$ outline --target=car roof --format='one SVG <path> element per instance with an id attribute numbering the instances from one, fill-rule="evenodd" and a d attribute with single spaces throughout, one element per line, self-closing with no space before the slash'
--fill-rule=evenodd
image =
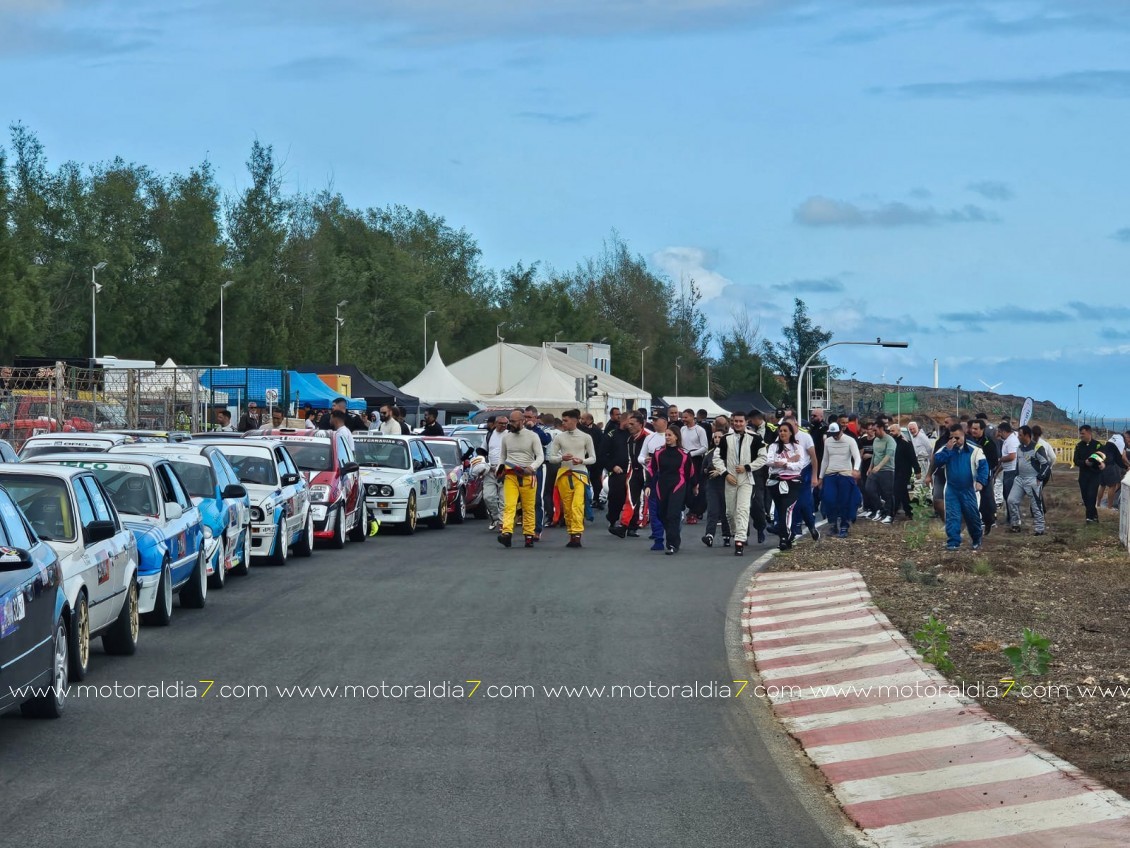
<path id="1" fill-rule="evenodd" d="M 36 463 L 29 461 L 18 463 L 0 463 L 0 475 L 10 473 L 32 474 L 38 476 L 64 478 L 69 479 L 84 473 L 90 473 L 89 469 L 43 463 Z"/>
<path id="2" fill-rule="evenodd" d="M 148 453 L 171 456 L 203 455 L 206 450 L 218 448 L 216 444 L 210 441 L 193 443 L 188 441 L 160 443 L 128 443 L 115 446 L 108 452 L 115 455 L 126 453 Z"/>
<path id="3" fill-rule="evenodd" d="M 237 436 L 236 437 L 223 439 L 218 438 L 207 440 L 207 445 L 211 446 L 222 447 L 226 446 L 235 447 L 260 447 L 268 445 L 272 447 L 282 443 L 279 439 L 270 437 L 245 438 Z"/>
<path id="4" fill-rule="evenodd" d="M 302 440 L 313 441 L 318 440 L 330 442 L 330 431 L 319 430 L 317 431 L 286 428 L 279 428 L 264 432 L 259 435 L 260 438 L 270 438 L 282 440 Z"/>
<path id="5" fill-rule="evenodd" d="M 75 440 L 89 441 L 124 442 L 131 438 L 129 435 L 120 432 L 106 431 L 81 432 L 77 431 L 64 433 L 49 433 L 33 435 L 26 440 L 25 444 L 32 442 L 51 442 Z"/>
<path id="6" fill-rule="evenodd" d="M 141 452 L 125 452 L 105 453 L 92 452 L 86 453 L 46 454 L 23 460 L 20 466 L 51 464 L 60 464 L 78 462 L 91 462 L 98 463 L 115 462 L 151 466 L 163 461 L 167 461 L 167 457 Z"/>
<path id="7" fill-rule="evenodd" d="M 353 433 L 354 441 L 375 440 L 399 440 L 403 441 L 418 440 L 422 437 L 415 435 L 393 434 L 383 434 L 376 431 L 367 431 L 363 432 Z"/>

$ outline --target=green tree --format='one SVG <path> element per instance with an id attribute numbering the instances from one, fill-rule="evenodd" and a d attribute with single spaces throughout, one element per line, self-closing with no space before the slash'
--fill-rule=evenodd
<path id="1" fill-rule="evenodd" d="M 830 341 L 833 334 L 814 324 L 808 314 L 806 303 L 795 297 L 793 321 L 782 328 L 783 342 L 774 343 L 766 340 L 763 345 L 763 355 L 766 365 L 784 378 L 787 390 L 779 400 L 770 396 L 769 400 L 791 404 L 795 403 L 799 372 L 809 358 Z M 815 358 L 811 365 L 827 365 L 822 357 Z M 798 416 L 804 416 L 805 410 L 797 410 Z"/>
<path id="2" fill-rule="evenodd" d="M 753 390 L 764 391 L 764 370 L 758 342 L 759 326 L 744 307 L 734 317 L 730 329 L 719 338 L 720 354 L 712 370 L 713 387 L 723 398 L 732 394 Z"/>

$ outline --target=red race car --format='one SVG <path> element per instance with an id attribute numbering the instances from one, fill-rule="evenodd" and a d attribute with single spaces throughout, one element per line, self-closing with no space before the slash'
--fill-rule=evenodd
<path id="1" fill-rule="evenodd" d="M 476 518 L 485 518 L 487 514 L 483 493 L 483 474 L 486 470 L 486 463 L 483 457 L 476 455 L 474 448 L 466 439 L 457 436 L 445 437 L 424 437 L 433 456 L 440 461 L 447 476 L 449 520 L 455 523 L 462 523 L 470 511 Z"/>
<path id="2" fill-rule="evenodd" d="M 316 435 L 308 435 L 306 431 L 286 429 L 264 430 L 261 435 L 282 440 L 299 470 L 307 480 L 313 521 L 315 538 L 329 541 L 331 548 L 344 548 L 347 535 L 351 541 L 362 542 L 368 537 L 368 522 L 364 493 L 360 481 L 360 468 L 349 446 L 341 436 L 329 431 L 316 431 Z"/>

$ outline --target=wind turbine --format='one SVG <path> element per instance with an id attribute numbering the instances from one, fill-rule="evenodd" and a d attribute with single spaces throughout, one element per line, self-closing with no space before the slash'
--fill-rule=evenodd
<path id="1" fill-rule="evenodd" d="M 999 382 L 996 384 L 991 385 L 984 381 L 979 379 L 979 382 L 987 388 L 991 392 L 995 392 L 999 386 L 1003 385 L 1003 381 Z"/>

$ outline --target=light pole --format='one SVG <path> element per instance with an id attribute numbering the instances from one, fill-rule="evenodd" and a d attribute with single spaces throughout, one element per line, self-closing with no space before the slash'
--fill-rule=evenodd
<path id="1" fill-rule="evenodd" d="M 799 420 L 803 415 L 801 401 L 802 389 L 804 382 L 804 375 L 810 363 L 822 353 L 831 348 L 840 345 L 869 346 L 878 346 L 888 348 L 906 348 L 910 345 L 906 342 L 899 341 L 895 342 L 885 341 L 878 337 L 874 342 L 866 341 L 849 341 L 833 342 L 820 348 L 810 356 L 801 368 L 797 381 L 797 400 L 796 413 Z"/>
<path id="2" fill-rule="evenodd" d="M 234 280 L 228 280 L 223 283 L 220 288 L 220 322 L 219 339 L 220 343 L 219 356 L 219 363 L 220 367 L 224 367 L 225 363 L 224 358 L 224 290 L 234 284 Z"/>
<path id="3" fill-rule="evenodd" d="M 678 385 L 680 365 L 681 356 L 676 358 L 675 363 L 675 392 L 676 398 L 678 395 Z"/>
<path id="4" fill-rule="evenodd" d="M 956 403 L 955 418 L 960 419 L 960 396 L 961 386 L 962 385 L 958 384 L 956 390 Z"/>
<path id="5" fill-rule="evenodd" d="M 901 423 L 901 382 L 904 377 L 899 377 L 896 381 L 896 423 Z"/>
<path id="6" fill-rule="evenodd" d="M 851 384 L 850 390 L 851 394 L 850 399 L 850 412 L 854 414 L 854 382 L 857 372 L 852 372 L 850 376 Z"/>
<path id="7" fill-rule="evenodd" d="M 339 359 L 339 343 L 340 329 L 343 325 L 345 320 L 340 313 L 341 308 L 348 304 L 348 300 L 343 300 L 337 304 L 335 315 L 335 366 L 340 364 Z"/>
<path id="8" fill-rule="evenodd" d="M 108 262 L 102 261 L 92 267 L 92 275 L 91 279 L 92 293 L 92 360 L 96 358 L 96 295 L 102 290 L 102 286 L 96 282 L 96 272 L 106 267 Z"/>
<path id="9" fill-rule="evenodd" d="M 563 331 L 556 331 L 554 339 L 554 343 L 556 344 L 558 340 L 558 336 L 562 334 Z"/>
<path id="10" fill-rule="evenodd" d="M 640 354 L 640 373 L 641 371 L 640 379 L 641 383 L 640 388 L 645 389 L 644 354 L 650 347 L 650 345 L 642 348 Z"/>
<path id="11" fill-rule="evenodd" d="M 1081 416 L 1081 389 L 1083 386 L 1082 382 L 1077 385 L 1077 405 L 1076 409 L 1077 415 L 1078 420 Z"/>
<path id="12" fill-rule="evenodd" d="M 427 365 L 428 348 L 427 339 L 427 325 L 428 317 L 432 314 L 436 314 L 437 310 L 428 310 L 424 316 L 424 343 L 423 347 L 424 353 L 424 358 L 423 365 Z"/>

